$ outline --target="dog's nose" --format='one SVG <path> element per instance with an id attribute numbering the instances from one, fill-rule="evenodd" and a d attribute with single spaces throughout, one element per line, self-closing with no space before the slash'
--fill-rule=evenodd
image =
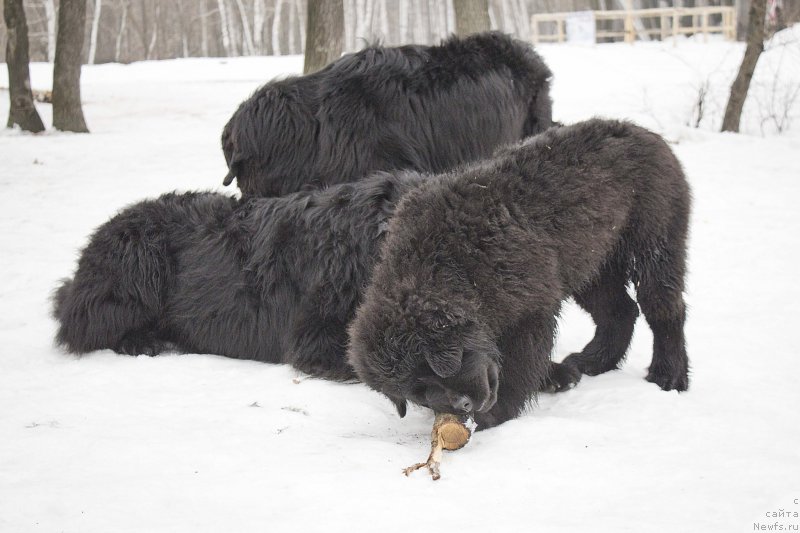
<path id="1" fill-rule="evenodd" d="M 461 412 L 470 413 L 473 409 L 473 402 L 467 395 L 462 395 L 452 402 L 452 407 L 456 410 Z"/>

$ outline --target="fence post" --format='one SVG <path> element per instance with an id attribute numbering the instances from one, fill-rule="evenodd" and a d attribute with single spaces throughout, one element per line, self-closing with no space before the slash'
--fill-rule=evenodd
<path id="1" fill-rule="evenodd" d="M 672 17 L 672 28 L 673 46 L 677 46 L 677 39 L 680 22 L 679 11 L 675 10 Z"/>
<path id="2" fill-rule="evenodd" d="M 704 43 L 708 43 L 708 10 L 703 10 L 701 18 L 701 30 L 703 33 L 703 37 Z"/>
<path id="3" fill-rule="evenodd" d="M 625 0 L 625 7 L 624 32 L 625 33 L 624 40 L 627 43 L 633 43 L 635 39 L 633 22 L 632 5 L 632 0 Z"/>

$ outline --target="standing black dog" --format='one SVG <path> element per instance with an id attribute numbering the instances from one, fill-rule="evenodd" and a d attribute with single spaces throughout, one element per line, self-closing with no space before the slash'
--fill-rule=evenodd
<path id="1" fill-rule="evenodd" d="M 279 198 L 252 198 L 239 204 L 233 197 L 211 193 L 170 194 L 129 207 L 98 228 L 83 251 L 74 278 L 66 281 L 55 293 L 54 317 L 60 322 L 56 340 L 71 352 L 80 353 L 107 348 L 121 353 L 154 355 L 166 350 L 219 354 L 231 357 L 290 364 L 310 374 L 340 381 L 356 377 L 344 358 L 347 344 L 346 324 L 351 320 L 398 198 L 423 179 L 418 173 L 381 174 L 353 184 L 342 184 L 319 191 L 305 191 Z"/>
<path id="2" fill-rule="evenodd" d="M 462 38 L 453 37 L 436 46 L 373 47 L 342 57 L 315 74 L 267 83 L 240 105 L 222 132 L 222 148 L 230 171 L 223 182 L 228 186 L 235 176 L 243 195 L 278 196 L 301 190 L 306 185 L 319 186 L 354 181 L 378 170 L 408 169 L 439 172 L 467 162 L 490 156 L 496 147 L 541 131 L 551 126 L 550 70 L 529 45 L 498 33 L 485 33 Z"/>
<path id="3" fill-rule="evenodd" d="M 654 334 L 653 359 L 646 379 L 667 390 L 688 388 L 688 364 L 683 331 L 685 308 L 683 296 L 690 193 L 681 165 L 661 137 L 639 127 L 618 121 L 592 120 L 572 126 L 556 128 L 500 152 L 494 159 L 429 180 L 404 196 L 393 217 L 369 287 L 350 329 L 349 360 L 362 380 L 394 401 L 402 416 L 407 400 L 444 412 L 473 413 L 479 428 L 488 428 L 518 416 L 533 393 L 546 383 L 557 318 L 562 301 L 571 296 L 592 315 L 597 327 L 595 336 L 582 352 L 569 356 L 562 365 L 592 376 L 616 368 L 627 351 L 638 310 L 625 288 L 630 281 L 636 287 L 638 302 Z"/>

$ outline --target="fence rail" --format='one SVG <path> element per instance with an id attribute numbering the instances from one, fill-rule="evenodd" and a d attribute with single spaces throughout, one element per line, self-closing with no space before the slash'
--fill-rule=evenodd
<path id="1" fill-rule="evenodd" d="M 708 6 L 706 7 L 678 8 L 658 8 L 592 11 L 595 23 L 595 39 L 621 38 L 626 42 L 633 42 L 638 35 L 659 36 L 662 40 L 667 38 L 685 34 L 703 34 L 705 38 L 712 33 L 721 33 L 726 39 L 736 40 L 736 12 L 733 6 Z M 536 44 L 543 42 L 564 42 L 566 38 L 566 22 L 574 13 L 563 12 L 559 13 L 535 14 L 531 17 L 532 40 Z M 597 30 L 597 21 L 622 21 L 622 31 Z M 659 19 L 659 28 L 634 27 L 636 19 Z M 555 33 L 543 33 L 539 24 L 546 24 L 551 30 L 555 28 Z M 690 24 L 684 24 L 688 16 Z"/>

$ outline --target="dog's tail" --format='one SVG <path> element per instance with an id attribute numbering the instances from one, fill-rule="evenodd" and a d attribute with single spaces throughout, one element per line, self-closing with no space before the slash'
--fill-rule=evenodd
<path id="1" fill-rule="evenodd" d="M 52 316 L 58 323 L 58 330 L 55 338 L 56 344 L 64 348 L 73 353 L 78 353 L 86 351 L 79 348 L 75 335 L 71 335 L 71 330 L 76 329 L 76 324 L 70 318 L 70 307 L 73 307 L 74 293 L 74 278 L 65 278 L 60 281 L 60 284 L 53 293 L 52 298 Z"/>
<path id="2" fill-rule="evenodd" d="M 52 310 L 52 317 L 57 320 L 61 319 L 66 300 L 70 297 L 73 285 L 73 279 L 69 278 L 65 278 L 61 280 L 61 284 L 54 292 L 52 298 L 53 307 Z"/>

